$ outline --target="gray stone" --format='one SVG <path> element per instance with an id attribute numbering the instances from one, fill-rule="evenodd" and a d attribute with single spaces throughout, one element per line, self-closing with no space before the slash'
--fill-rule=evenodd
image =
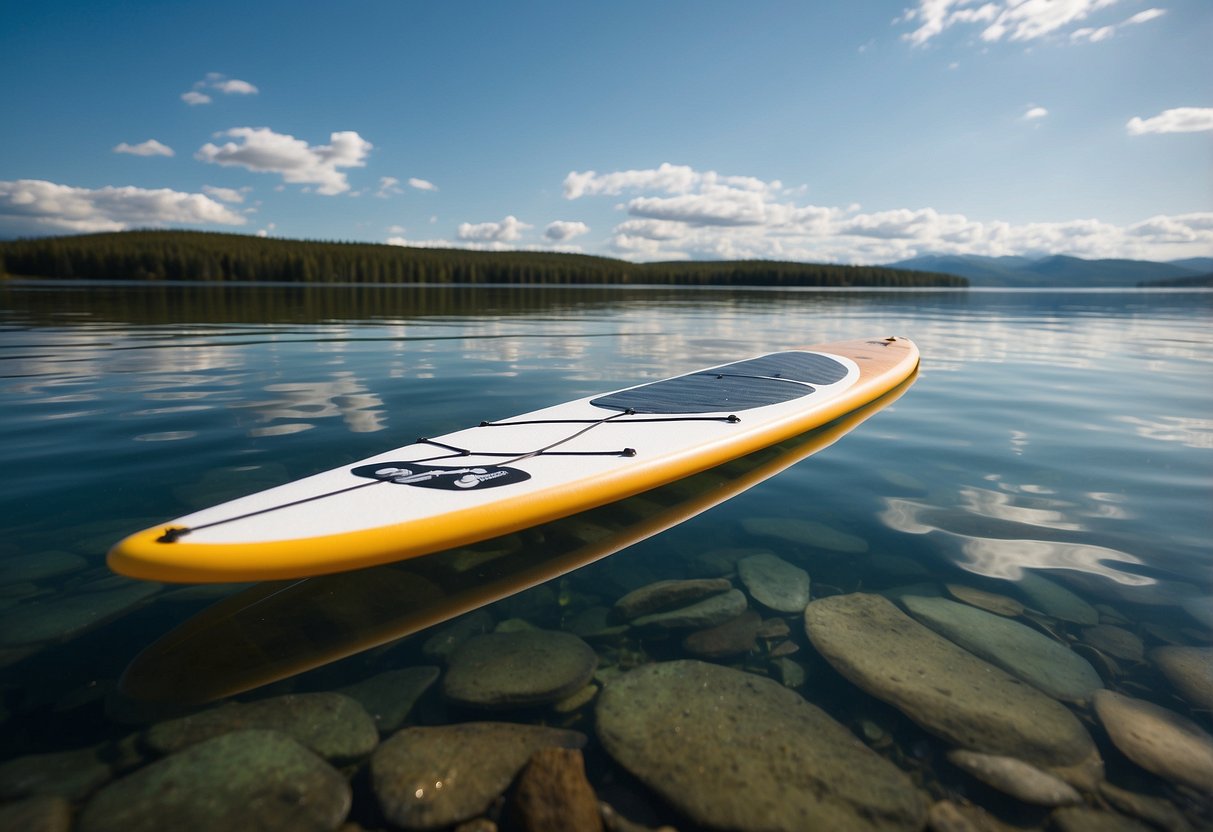
<path id="1" fill-rule="evenodd" d="M 381 734 L 390 734 L 402 727 L 417 701 L 437 679 L 440 673 L 439 668 L 432 666 L 418 666 L 385 672 L 362 681 L 339 689 L 335 692 L 347 695 L 357 701 L 367 710 Z"/>
<path id="2" fill-rule="evenodd" d="M 239 730 L 258 729 L 278 731 L 291 737 L 327 760 L 340 764 L 358 760 L 373 751 L 378 742 L 378 731 L 374 721 L 361 704 L 348 696 L 331 692 L 289 694 L 249 703 L 233 703 L 153 725 L 145 732 L 144 741 L 152 750 L 162 754 L 174 753 L 194 744 Z"/>
<path id="3" fill-rule="evenodd" d="M 597 655 L 589 645 L 571 633 L 545 630 L 483 634 L 468 640 L 451 656 L 449 669 L 443 681 L 444 695 L 458 704 L 483 708 L 509 708 L 553 703 L 569 696 L 590 681 L 597 665 Z"/>
<path id="4" fill-rule="evenodd" d="M 1087 644 L 1115 658 L 1138 662 L 1143 661 L 1144 649 L 1141 639 L 1131 632 L 1115 625 L 1101 624 L 1094 627 L 1082 629 L 1082 640 Z"/>
<path id="5" fill-rule="evenodd" d="M 738 560 L 737 568 L 740 579 L 755 600 L 766 607 L 777 612 L 800 614 L 809 601 L 810 591 L 810 577 L 806 571 L 772 554 L 761 554 Z"/>
<path id="6" fill-rule="evenodd" d="M 1099 614 L 1097 610 L 1070 590 L 1053 581 L 1031 572 L 1025 571 L 1015 583 L 1015 588 L 1029 600 L 1031 606 L 1055 618 L 1086 626 L 1093 626 L 1099 624 Z"/>
<path id="7" fill-rule="evenodd" d="M 568 629 L 576 635 L 586 640 L 611 639 L 622 635 L 628 631 L 630 624 L 616 624 L 611 622 L 612 610 L 607 607 L 598 605 L 586 608 L 577 613 L 567 624 Z"/>
<path id="8" fill-rule="evenodd" d="M 1103 687 L 1101 678 L 1086 660 L 1062 644 L 1021 623 L 963 604 L 940 598 L 910 597 L 903 598 L 903 604 L 916 619 L 957 644 L 1055 698 L 1076 702 L 1086 702 L 1095 690 Z"/>
<path id="9" fill-rule="evenodd" d="M 480 815 L 504 792 L 536 750 L 546 747 L 582 748 L 587 737 L 577 732 L 530 725 L 483 722 L 433 727 L 412 727 L 403 729 L 383 743 L 371 758 L 370 772 L 374 791 L 383 814 L 392 823 L 410 830 L 440 829 Z"/>
<path id="10" fill-rule="evenodd" d="M 72 812 L 70 803 L 62 797 L 47 795 L 37 795 L 17 802 L 0 805 L 0 829 L 4 832 L 70 832 Z"/>
<path id="11" fill-rule="evenodd" d="M 954 749 L 946 755 L 950 762 L 990 786 L 1022 801 L 1036 805 L 1053 807 L 1082 803 L 1082 797 L 1074 788 L 1057 777 L 1021 760 L 1004 756 Z"/>
<path id="12" fill-rule="evenodd" d="M 791 542 L 808 545 L 817 548 L 842 553 L 862 553 L 868 550 L 868 543 L 859 537 L 838 531 L 819 522 L 788 518 L 747 518 L 742 521 L 743 528 L 750 534 L 773 537 Z"/>
<path id="13" fill-rule="evenodd" d="M 1161 777 L 1185 784 L 1205 793 L 1213 794 L 1213 737 L 1189 719 L 1153 703 L 1105 690 L 1097 692 L 1094 698 L 1095 710 L 1113 742 L 1123 754 L 1141 767 Z"/>
<path id="14" fill-rule="evenodd" d="M 640 627 L 650 626 L 668 629 L 698 629 L 716 626 L 740 615 L 746 610 L 747 604 L 745 595 L 740 590 L 732 589 L 724 593 L 710 597 L 684 608 L 649 614 L 633 620 L 633 625 Z"/>
<path id="15" fill-rule="evenodd" d="M 931 805 L 928 814 L 928 828 L 933 832 L 1024 832 L 1021 828 L 1005 824 L 978 806 L 959 804 L 949 800 L 941 800 Z"/>
<path id="16" fill-rule="evenodd" d="M 111 767 L 100 758 L 98 746 L 72 750 L 21 756 L 0 764 L 0 800 L 9 800 L 30 795 L 56 795 L 71 800 L 83 798 L 112 777 Z"/>
<path id="17" fill-rule="evenodd" d="M 138 770 L 101 790 L 85 807 L 79 821 L 79 832 L 229 832 L 241 829 L 290 832 L 332 832 L 342 824 L 352 803 L 349 785 L 339 773 L 294 740 L 276 731 L 246 730 L 211 739 Z"/>
<path id="18" fill-rule="evenodd" d="M 1163 646 L 1150 651 L 1149 658 L 1158 668 L 1179 693 L 1195 707 L 1213 711 L 1213 647 L 1175 646 Z"/>
<path id="19" fill-rule="evenodd" d="M 870 694 L 894 706 L 926 730 L 961 748 L 1015 757 L 1046 767 L 1094 767 L 1098 758 L 1094 743 L 1076 717 L 1065 706 L 921 625 L 880 595 L 850 594 L 813 601 L 805 610 L 805 626 L 810 640 L 827 661 L 845 677 Z"/>
<path id="20" fill-rule="evenodd" d="M 732 588 L 731 582 L 723 578 L 708 579 L 676 580 L 659 581 L 639 588 L 628 593 L 616 602 L 615 609 L 618 615 L 625 620 L 630 620 L 659 611 L 683 607 L 693 602 L 726 592 Z"/>
<path id="21" fill-rule="evenodd" d="M 38 581 L 79 571 L 87 566 L 87 561 L 79 555 L 60 551 L 46 551 L 35 554 L 17 555 L 0 558 L 0 584 L 6 585 Z"/>
<path id="22" fill-rule="evenodd" d="M 66 640 L 115 619 L 136 606 L 159 590 L 159 584 L 143 582 L 127 581 L 125 586 L 104 591 L 88 592 L 75 592 L 9 608 L 0 614 L 0 646 L 16 646 Z"/>
<path id="23" fill-rule="evenodd" d="M 687 660 L 641 666 L 607 684 L 596 709 L 598 735 L 609 755 L 691 819 L 714 828 L 737 830 L 918 830 L 925 820 L 926 800 L 904 773 L 869 749 L 840 724 L 799 695 L 766 678 L 703 662 Z"/>
<path id="24" fill-rule="evenodd" d="M 1122 789 L 1105 781 L 1099 784 L 1099 794 L 1118 810 L 1148 823 L 1155 827 L 1172 832 L 1187 832 L 1192 828 L 1177 807 L 1169 801 L 1163 798 L 1144 795 Z"/>
<path id="25" fill-rule="evenodd" d="M 445 661 L 463 643 L 474 636 L 490 632 L 494 629 L 496 619 L 488 612 L 482 608 L 462 616 L 437 629 L 425 642 L 422 649 L 427 658 Z"/>

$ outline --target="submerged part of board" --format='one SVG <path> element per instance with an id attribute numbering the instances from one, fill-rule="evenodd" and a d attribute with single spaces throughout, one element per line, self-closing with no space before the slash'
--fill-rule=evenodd
<path id="1" fill-rule="evenodd" d="M 302 580 L 260 582 L 210 606 L 157 639 L 130 662 L 106 706 L 113 716 L 129 722 L 154 721 L 194 710 L 197 706 L 246 692 L 392 642 L 546 582 L 664 532 L 744 492 L 836 442 L 866 420 L 895 402 L 913 382 L 913 375 L 889 393 L 824 426 L 695 475 L 633 497 L 511 535 L 402 562 Z"/>
<path id="2" fill-rule="evenodd" d="M 918 349 L 907 338 L 891 337 L 825 344 L 763 355 L 544 409 L 410 444 L 355 463 L 199 511 L 130 536 L 110 550 L 108 561 L 112 570 L 132 577 L 171 582 L 233 582 L 303 577 L 344 571 L 411 558 L 509 533 L 630 496 L 710 468 L 829 422 L 881 396 L 909 376 L 918 365 Z"/>

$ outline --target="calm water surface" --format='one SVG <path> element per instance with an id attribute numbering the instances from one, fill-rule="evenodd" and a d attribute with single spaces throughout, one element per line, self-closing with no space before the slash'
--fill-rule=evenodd
<path id="1" fill-rule="evenodd" d="M 0 681 L 1 761 L 113 742 L 170 711 L 237 694 L 243 699 L 337 688 L 391 669 L 436 661 L 423 647 L 443 621 L 487 603 L 494 620 L 581 631 L 599 652 L 600 681 L 634 665 L 687 657 L 679 637 L 602 636 L 577 619 L 652 581 L 729 574 L 740 549 L 769 551 L 812 575 L 812 598 L 919 586 L 911 594 L 946 594 L 945 584 L 975 587 L 1027 604 L 1018 620 L 1087 658 L 1108 688 L 1165 706 L 1210 730 L 1209 710 L 1178 689 L 1144 656 L 1120 655 L 1076 620 L 1023 592 L 1025 574 L 1070 591 L 1147 650 L 1165 645 L 1209 646 L 1213 617 L 1210 499 L 1213 476 L 1213 294 L 1196 292 L 833 292 L 553 289 L 74 285 L 15 282 L 0 286 L 0 437 L 8 473 L 0 485 Z M 758 353 L 817 342 L 891 333 L 915 339 L 924 358 L 918 381 L 845 435 L 809 436 L 691 483 L 550 528 L 393 571 L 249 588 L 151 586 L 112 576 L 104 566 L 104 550 L 123 534 L 197 508 L 477 422 Z M 800 616 L 784 614 L 805 682 L 769 656 L 780 638 L 759 639 L 751 651 L 715 662 L 775 678 L 817 704 L 914 777 L 935 798 L 972 799 L 1007 819 L 1040 824 L 1043 816 L 966 779 L 941 759 L 948 745 L 838 677 L 808 643 Z M 571 725 L 590 734 L 591 777 L 602 794 L 623 775 L 594 745 L 592 707 L 559 718 L 544 709 L 481 715 L 445 705 L 437 685 L 419 703 L 410 721 L 432 724 L 484 718 Z M 1171 802 L 1196 822 L 1210 820 L 1191 788 L 1145 770 L 1111 743 L 1087 704 L 1070 704 L 1092 731 L 1113 782 Z M 625 789 L 643 817 L 694 826 L 637 782 Z M 204 632 L 189 645 L 147 650 L 182 625 Z M 429 583 L 415 598 L 406 585 L 384 594 L 385 574 Z"/>

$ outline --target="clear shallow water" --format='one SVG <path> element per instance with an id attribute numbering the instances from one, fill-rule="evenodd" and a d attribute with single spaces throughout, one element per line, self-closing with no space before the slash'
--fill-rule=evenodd
<path id="1" fill-rule="evenodd" d="M 490 607 L 498 621 L 516 616 L 539 626 L 568 629 L 578 613 L 654 580 L 705 576 L 704 554 L 739 548 L 771 551 L 813 575 L 813 598 L 920 583 L 961 583 L 1013 596 L 1025 571 L 1066 586 L 1149 646 L 1210 643 L 1213 567 L 1209 502 L 1213 480 L 1213 293 L 813 292 L 625 290 L 79 286 L 30 282 L 0 286 L 0 435 L 9 473 L 0 489 L 0 626 L 5 734 L 0 760 L 114 740 L 134 731 L 111 694 L 125 669 L 147 647 L 234 589 L 138 588 L 105 572 L 103 550 L 123 534 L 198 507 L 484 420 L 790 345 L 895 333 L 915 339 L 924 357 L 913 387 L 835 443 L 698 516 Z M 183 700 L 202 674 L 239 676 L 216 693 L 252 689 L 245 698 L 293 690 L 332 689 L 415 658 L 445 611 L 408 621 L 388 598 L 375 599 L 376 615 L 355 620 L 321 604 L 284 603 L 272 619 L 237 616 L 190 658 L 196 677 L 162 695 Z M 496 576 L 492 566 L 462 567 L 438 595 L 467 610 L 541 580 L 544 561 L 567 557 L 567 569 L 592 558 L 578 549 L 595 535 L 555 531 L 522 541 L 526 559 Z M 1086 652 L 1109 686 L 1171 706 L 1210 729 L 1208 714 L 1176 694 L 1149 662 L 1125 661 L 1083 645 L 1081 627 L 1045 615 L 1032 625 Z M 677 507 L 690 495 L 711 503 L 714 490 L 770 460 L 755 459 L 716 478 L 586 519 L 626 543 L 637 521 Z M 846 554 L 824 539 L 786 539 L 746 530 L 754 518 L 806 521 L 863 541 L 867 551 Z M 655 646 L 625 640 L 599 647 L 602 665 L 684 656 L 677 641 Z M 1163 778 L 1141 774 L 1101 739 L 1106 762 L 1140 788 L 1181 802 Z M 850 727 L 863 716 L 810 683 L 797 689 Z M 322 584 L 317 596 L 346 594 L 355 608 L 378 581 Z M 819 669 L 797 617 L 787 616 L 804 667 Z M 723 663 L 777 676 L 761 650 Z M 329 632 L 315 638 L 259 642 L 273 626 L 284 632 Z M 911 731 L 901 752 L 912 757 L 938 741 Z M 434 704 L 421 721 L 457 721 L 466 717 Z M 989 807 L 1013 818 L 1022 807 L 993 798 Z M 386 653 L 380 645 L 409 630 L 415 633 Z M 962 787 L 936 778 L 934 797 Z M 442 607 L 429 596 L 412 600 L 415 608 Z M 236 657 L 241 639 L 263 651 Z M 595 776 L 613 778 L 609 759 Z"/>

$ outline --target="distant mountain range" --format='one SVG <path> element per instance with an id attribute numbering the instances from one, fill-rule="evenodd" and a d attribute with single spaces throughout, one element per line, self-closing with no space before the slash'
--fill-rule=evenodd
<path id="1" fill-rule="evenodd" d="M 1177 281 L 1184 285 L 1213 285 L 1213 257 L 1192 258 L 1167 262 L 1114 259 L 1091 260 L 1061 255 L 1034 258 L 1019 256 L 992 257 L 971 255 L 923 255 L 912 259 L 886 264 L 889 268 L 938 272 L 966 277 L 974 287 L 1008 287 L 1123 288 L 1144 285 L 1175 285 Z"/>

